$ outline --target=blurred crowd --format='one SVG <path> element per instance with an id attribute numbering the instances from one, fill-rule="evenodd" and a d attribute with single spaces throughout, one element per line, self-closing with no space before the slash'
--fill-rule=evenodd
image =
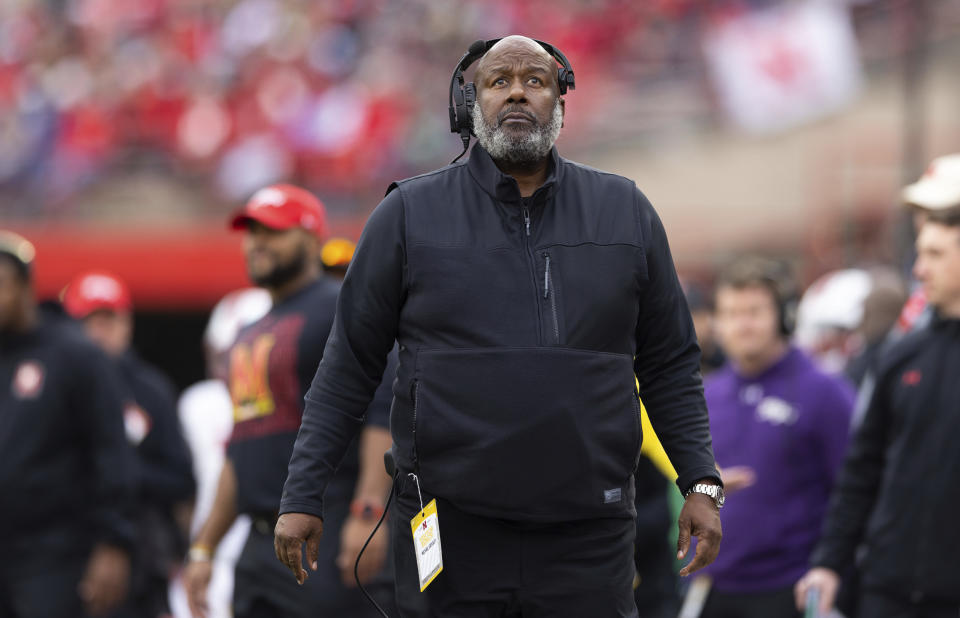
<path id="1" fill-rule="evenodd" d="M 662 0 L 654 3 L 565 1 L 560 11 L 555 2 L 468 2 L 455 4 L 420 1 L 299 2 L 276 0 L 22 0 L 0 4 L 0 188 L 32 199 L 20 209 L 27 215 L 38 202 L 67 210 L 70 196 L 109 171 L 144 163 L 162 167 L 210 185 L 212 195 L 229 202 L 247 198 L 255 189 L 277 179 L 301 178 L 330 192 L 349 192 L 372 181 L 407 176 L 449 154 L 444 142 L 446 93 L 444 80 L 467 40 L 523 29 L 564 49 L 577 63 L 578 74 L 599 83 L 612 80 L 636 84 L 643 77 L 666 71 L 684 50 L 679 34 L 665 37 L 658 25 L 685 17 L 694 3 L 684 0 Z M 587 97 L 579 105 L 589 109 L 599 97 Z M 639 65 L 635 57 L 656 59 Z"/>
<path id="2" fill-rule="evenodd" d="M 504 0 L 452 3 L 421 0 L 373 0 L 306 2 L 287 0 L 18 0 L 0 5 L 0 190 L 8 216 L 68 215 L 77 194 L 96 182 L 147 168 L 177 178 L 202 195 L 211 208 L 240 201 L 267 183 L 291 179 L 348 202 L 364 190 L 445 162 L 455 142 L 446 133 L 446 76 L 469 41 L 521 30 L 560 47 L 575 65 L 579 81 L 594 94 L 577 98 L 578 120 L 565 128 L 566 144 L 589 143 L 600 134 L 612 138 L 648 125 L 649 119 L 627 127 L 613 119 L 625 112 L 624 97 L 684 79 L 700 97 L 661 113 L 702 114 L 699 123 L 717 116 L 699 43 L 708 26 L 729 16 L 778 3 L 773 0 L 660 0 L 649 2 L 563 0 L 516 3 Z M 852 5 L 861 30 L 864 59 L 888 57 L 896 51 L 887 33 L 897 0 L 881 0 Z M 941 11 L 951 3 L 933 2 Z"/>

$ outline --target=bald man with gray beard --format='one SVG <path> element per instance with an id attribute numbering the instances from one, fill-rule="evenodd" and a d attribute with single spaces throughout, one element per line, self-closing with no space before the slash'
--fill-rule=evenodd
<path id="1" fill-rule="evenodd" d="M 468 113 L 478 140 L 468 161 L 394 184 L 368 221 L 342 289 L 332 333 L 311 389 L 290 466 L 275 533 L 277 557 L 303 582 L 315 564 L 317 542 L 323 531 L 323 492 L 356 430 L 395 340 L 401 350 L 390 421 L 396 477 L 391 523 L 401 616 L 637 617 L 633 595 L 634 475 L 642 444 L 637 385 L 687 496 L 680 518 L 679 555 L 686 556 L 692 534 L 701 539 L 685 575 L 711 562 L 719 549 L 722 490 L 713 455 L 699 369 L 700 352 L 660 219 L 632 181 L 561 159 L 554 145 L 563 123 L 565 102 L 555 48 L 521 36 L 471 45 L 483 54 L 476 71 L 476 102 Z"/>

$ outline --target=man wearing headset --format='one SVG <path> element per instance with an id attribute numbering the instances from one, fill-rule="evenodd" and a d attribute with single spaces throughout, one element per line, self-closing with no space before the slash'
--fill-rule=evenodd
<path id="1" fill-rule="evenodd" d="M 723 515 L 727 548 L 706 570 L 714 582 L 701 618 L 758 618 L 799 616 L 794 603 L 793 586 L 806 571 L 808 561 L 819 534 L 833 482 L 844 456 L 854 399 L 853 389 L 844 379 L 822 373 L 805 353 L 790 345 L 789 276 L 777 263 L 757 258 L 740 258 L 720 274 L 715 297 L 715 327 L 729 363 L 706 379 L 705 387 L 717 460 L 721 465 L 727 491 L 737 495 Z"/>
<path id="2" fill-rule="evenodd" d="M 345 280 L 328 345 L 310 391 L 291 462 L 275 534 L 276 553 L 301 583 L 308 575 L 302 563 L 304 542 L 308 568 L 316 568 L 316 547 L 323 530 L 323 492 L 362 417 L 395 339 L 399 342 L 400 360 L 391 415 L 397 504 L 391 520 L 398 603 L 402 616 L 638 616 L 633 597 L 634 471 L 641 449 L 640 411 L 635 382 L 687 496 L 680 518 L 679 554 L 686 557 L 691 535 L 700 536 L 699 549 L 683 575 L 712 562 L 719 548 L 722 491 L 713 456 L 699 370 L 699 348 L 660 220 L 632 181 L 563 160 L 553 146 L 563 122 L 565 90 L 573 86 L 573 71 L 558 50 L 525 37 L 475 43 L 456 67 L 451 127 L 468 142 L 471 128 L 479 140 L 467 162 L 394 184 L 367 224 Z M 479 58 L 475 84 L 460 89 L 462 70 Z M 413 608 L 417 598 L 427 600 L 427 610 Z"/>

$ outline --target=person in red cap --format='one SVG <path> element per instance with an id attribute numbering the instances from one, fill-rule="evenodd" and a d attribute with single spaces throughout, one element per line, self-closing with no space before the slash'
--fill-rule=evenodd
<path id="1" fill-rule="evenodd" d="M 15 234 L 0 231 L 0 461 L 0 616 L 7 618 L 77 618 L 108 613 L 124 600 L 128 586 L 134 532 L 128 514 L 133 491 L 132 451 L 124 437 L 122 380 L 105 354 L 63 321 L 42 314 L 36 304 L 32 275 L 33 245 Z"/>
<path id="2" fill-rule="evenodd" d="M 89 337 L 112 356 L 118 357 L 124 354 L 130 346 L 133 330 L 131 297 L 127 286 L 112 274 L 102 271 L 91 271 L 76 276 L 63 291 L 62 296 L 63 307 L 70 316 L 81 321 Z"/>
<path id="3" fill-rule="evenodd" d="M 290 455 L 296 441 L 306 393 L 319 364 L 334 317 L 340 281 L 322 275 L 320 253 L 327 231 L 324 207 L 311 193 L 291 185 L 273 185 L 258 191 L 230 221 L 232 228 L 243 231 L 243 248 L 250 281 L 269 291 L 273 304 L 268 314 L 240 331 L 229 352 L 228 388 L 233 406 L 234 425 L 211 512 L 192 542 L 184 582 L 193 616 L 207 616 L 206 594 L 211 575 L 213 554 L 239 513 L 251 516 L 251 531 L 236 565 L 233 611 L 237 618 L 260 616 L 378 616 L 353 584 L 353 567 L 357 554 L 383 510 L 390 480 L 383 470 L 382 457 L 391 444 L 388 427 L 391 394 L 388 380 L 367 412 L 359 442 L 344 461 L 327 493 L 330 506 L 325 524 L 329 533 L 320 549 L 318 564 L 321 571 L 301 588 L 274 557 L 273 532 Z M 384 564 L 387 544 L 385 533 L 378 534 L 365 552 L 359 570 L 364 583 L 371 581 Z M 392 582 L 384 582 L 387 593 L 392 590 Z"/>
<path id="4" fill-rule="evenodd" d="M 132 586 L 128 600 L 117 616 L 155 617 L 169 613 L 167 597 L 169 574 L 182 562 L 186 544 L 186 531 L 178 523 L 194 496 L 195 486 L 190 455 L 176 415 L 176 390 L 168 378 L 138 356 L 132 347 L 133 323 L 131 293 L 124 282 L 106 271 L 91 271 L 76 276 L 63 291 L 62 300 L 65 311 L 80 322 L 89 338 L 113 359 L 120 371 L 127 393 L 124 420 L 127 438 L 136 450 L 137 494 L 136 504 L 137 544 L 135 548 Z"/>

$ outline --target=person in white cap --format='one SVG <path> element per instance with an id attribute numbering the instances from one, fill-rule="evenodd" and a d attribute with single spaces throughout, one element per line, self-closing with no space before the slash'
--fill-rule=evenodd
<path id="1" fill-rule="evenodd" d="M 912 209 L 914 229 L 919 230 L 930 213 L 960 207 L 960 152 L 935 158 L 929 165 L 924 173 L 918 181 L 905 187 L 902 192 L 903 204 Z M 917 286 L 906 303 L 897 322 L 897 331 L 901 334 L 926 324 L 930 317 L 926 296 L 922 287 Z"/>
<path id="2" fill-rule="evenodd" d="M 860 584 L 858 618 L 952 618 L 960 615 L 960 573 L 955 564 L 960 549 L 960 538 L 952 533 L 960 506 L 960 488 L 955 481 L 960 471 L 960 453 L 955 442 L 960 426 L 960 383 L 956 379 L 960 365 L 960 157 L 946 157 L 935 160 L 925 177 L 905 190 L 904 198 L 927 211 L 916 240 L 917 256 L 913 271 L 924 290 L 930 309 L 930 319 L 891 345 L 878 365 L 873 391 L 835 487 L 821 540 L 811 559 L 811 570 L 798 582 L 795 593 L 798 606 L 804 606 L 809 590 L 819 590 L 819 610 L 824 613 L 833 604 L 844 566 L 856 560 Z"/>
<path id="3" fill-rule="evenodd" d="M 904 203 L 929 211 L 943 210 L 956 206 L 960 206 L 960 152 L 935 158 L 918 181 L 905 187 L 902 194 Z"/>

